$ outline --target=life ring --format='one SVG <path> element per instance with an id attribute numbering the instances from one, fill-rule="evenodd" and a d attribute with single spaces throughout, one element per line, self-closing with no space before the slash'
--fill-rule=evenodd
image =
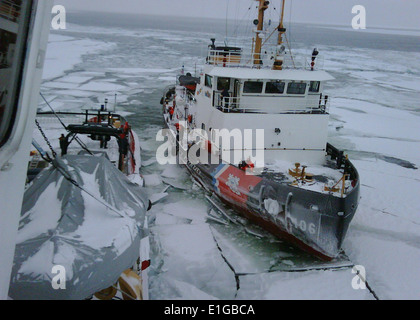
<path id="1" fill-rule="evenodd" d="M 94 294 L 95 297 L 100 300 L 112 300 L 115 296 L 117 292 L 115 285 L 108 288 L 102 290 Z"/>
<path id="2" fill-rule="evenodd" d="M 94 294 L 95 297 L 100 300 L 112 300 L 117 293 L 117 284 L 119 284 L 120 289 L 122 293 L 123 300 L 143 300 L 143 296 L 142 283 L 141 277 L 131 269 L 126 269 L 121 275 L 116 284 L 112 286 L 102 290 Z"/>

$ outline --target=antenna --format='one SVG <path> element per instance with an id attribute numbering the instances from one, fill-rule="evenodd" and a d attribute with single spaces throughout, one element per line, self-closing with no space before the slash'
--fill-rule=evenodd
<path id="1" fill-rule="evenodd" d="M 226 3 L 226 14 L 225 29 L 225 46 L 226 44 L 226 43 L 228 35 L 228 12 L 229 4 L 229 0 Z"/>

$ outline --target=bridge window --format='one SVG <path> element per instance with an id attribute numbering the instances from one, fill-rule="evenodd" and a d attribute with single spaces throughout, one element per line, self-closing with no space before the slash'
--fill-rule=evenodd
<path id="1" fill-rule="evenodd" d="M 262 93 L 263 83 L 264 82 L 252 81 L 245 81 L 244 84 L 243 93 L 256 93 L 254 94 Z"/>
<path id="2" fill-rule="evenodd" d="M 20 91 L 20 83 L 25 60 L 26 48 L 25 44 L 27 40 L 32 1 L 7 1 L 1 0 L 0 3 L 0 100 L 0 148 L 6 143 L 10 137 L 14 126 L 16 117 L 18 113 L 18 102 Z"/>
<path id="3" fill-rule="evenodd" d="M 211 88 L 212 88 L 212 76 L 206 75 L 205 76 L 205 86 Z"/>
<path id="4" fill-rule="evenodd" d="M 221 91 L 225 89 L 229 90 L 230 88 L 230 78 L 219 77 L 217 80 L 217 90 L 219 90 Z"/>
<path id="5" fill-rule="evenodd" d="M 309 92 L 311 92 L 318 93 L 320 89 L 320 81 L 311 81 L 310 84 L 309 88 Z"/>
<path id="6" fill-rule="evenodd" d="M 285 83 L 281 81 L 273 81 L 271 82 L 267 82 L 266 85 L 265 93 L 268 94 L 282 94 L 284 93 Z"/>
<path id="7" fill-rule="evenodd" d="M 288 84 L 287 93 L 288 94 L 305 94 L 307 84 L 302 82 L 298 83 L 299 82 L 292 82 Z"/>

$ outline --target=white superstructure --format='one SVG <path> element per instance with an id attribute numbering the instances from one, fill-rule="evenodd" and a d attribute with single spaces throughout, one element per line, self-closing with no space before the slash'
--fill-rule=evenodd
<path id="1" fill-rule="evenodd" d="M 264 129 L 264 141 L 265 161 L 270 162 L 276 159 L 280 159 L 295 162 L 305 161 L 315 164 L 321 164 L 325 158 L 325 150 L 327 142 L 328 112 L 328 97 L 322 94 L 324 82 L 334 78 L 327 73 L 319 70 L 291 69 L 274 70 L 261 67 L 257 68 L 246 66 L 231 66 L 228 61 L 223 67 L 209 62 L 205 68 L 197 85 L 195 97 L 196 102 L 191 111 L 195 117 L 195 123 L 196 127 L 206 130 L 209 137 L 213 136 L 211 130 L 217 129 L 240 130 L 249 129 L 253 130 Z M 225 89 L 228 93 L 228 97 L 222 95 Z M 221 55 L 224 50 L 219 50 Z"/>
<path id="2" fill-rule="evenodd" d="M 258 19 L 253 22 L 257 25 L 251 53 L 244 53 L 240 47 L 215 46 L 215 38 L 211 40 L 205 66 L 200 76 L 200 80 L 196 87 L 193 103 L 189 103 L 189 112 L 194 118 L 193 127 L 204 130 L 216 150 L 219 146 L 226 152 L 225 146 L 219 144 L 213 131 L 218 131 L 224 129 L 229 131 L 240 130 L 244 138 L 244 130 L 259 131 L 264 130 L 264 142 L 260 136 L 258 144 L 256 134 L 252 138 L 255 142 L 243 141 L 242 146 L 234 147 L 243 151 L 247 149 L 253 153 L 264 152 L 264 163 L 271 163 L 276 160 L 307 163 L 319 165 L 324 163 L 327 143 L 327 133 L 329 114 L 329 97 L 323 94 L 324 82 L 335 79 L 326 72 L 318 69 L 319 58 L 317 48 L 302 62 L 287 54 L 282 38 L 286 30 L 283 25 L 284 0 L 282 4 L 282 12 L 280 24 L 277 28 L 278 34 L 277 48 L 271 53 L 262 50 L 263 42 L 261 36 L 263 32 L 264 11 L 269 7 L 269 1 L 257 0 L 259 4 L 258 11 Z M 234 166 L 239 164 L 233 161 Z M 241 160 L 246 161 L 245 156 Z"/>
<path id="3" fill-rule="evenodd" d="M 9 284 L 19 220 L 29 158 L 29 154 L 42 74 L 43 65 L 51 20 L 52 0 L 33 1 L 29 0 L 0 0 L 0 31 L 1 35 L 0 72 L 0 207 L 0 299 L 7 299 Z"/>
<path id="4" fill-rule="evenodd" d="M 192 176 L 208 192 L 215 195 L 224 203 L 230 204 L 238 214 L 259 225 L 280 238 L 292 242 L 312 254 L 326 260 L 330 260 L 338 255 L 349 224 L 357 206 L 359 189 L 359 177 L 356 169 L 345 154 L 327 142 L 330 98 L 323 91 L 326 82 L 334 78 L 319 68 L 318 49 L 313 49 L 303 63 L 292 57 L 290 46 L 287 52 L 282 40 L 286 30 L 283 25 L 284 0 L 282 2 L 281 20 L 270 36 L 278 30 L 278 40 L 275 50 L 262 49 L 264 12 L 268 7 L 269 1 L 255 0 L 259 2 L 256 34 L 252 42 L 251 54 L 246 54 L 240 47 L 217 46 L 212 38 L 205 65 L 198 79 L 188 73 L 179 77 L 179 86 L 168 88 L 161 100 L 164 120 L 170 130 L 169 140 L 172 147 L 167 154 L 177 155 L 180 163 L 185 164 Z"/>

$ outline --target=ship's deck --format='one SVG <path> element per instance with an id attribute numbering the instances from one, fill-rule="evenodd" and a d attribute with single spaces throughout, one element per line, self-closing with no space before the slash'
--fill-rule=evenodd
<path id="1" fill-rule="evenodd" d="M 268 164 L 261 173 L 261 177 L 274 181 L 278 183 L 286 184 L 307 190 L 323 193 L 330 193 L 341 198 L 342 194 L 341 191 L 343 184 L 341 180 L 343 177 L 344 171 L 341 169 L 337 169 L 336 162 L 327 157 L 323 165 L 309 165 L 305 167 L 305 177 L 309 175 L 311 179 L 301 178 L 303 177 L 290 174 L 290 169 L 293 173 L 295 169 L 294 163 L 279 161 L 273 164 Z M 350 181 L 346 180 L 343 196 L 352 190 L 352 187 Z M 298 170 L 302 170 L 302 166 L 300 166 Z"/>

